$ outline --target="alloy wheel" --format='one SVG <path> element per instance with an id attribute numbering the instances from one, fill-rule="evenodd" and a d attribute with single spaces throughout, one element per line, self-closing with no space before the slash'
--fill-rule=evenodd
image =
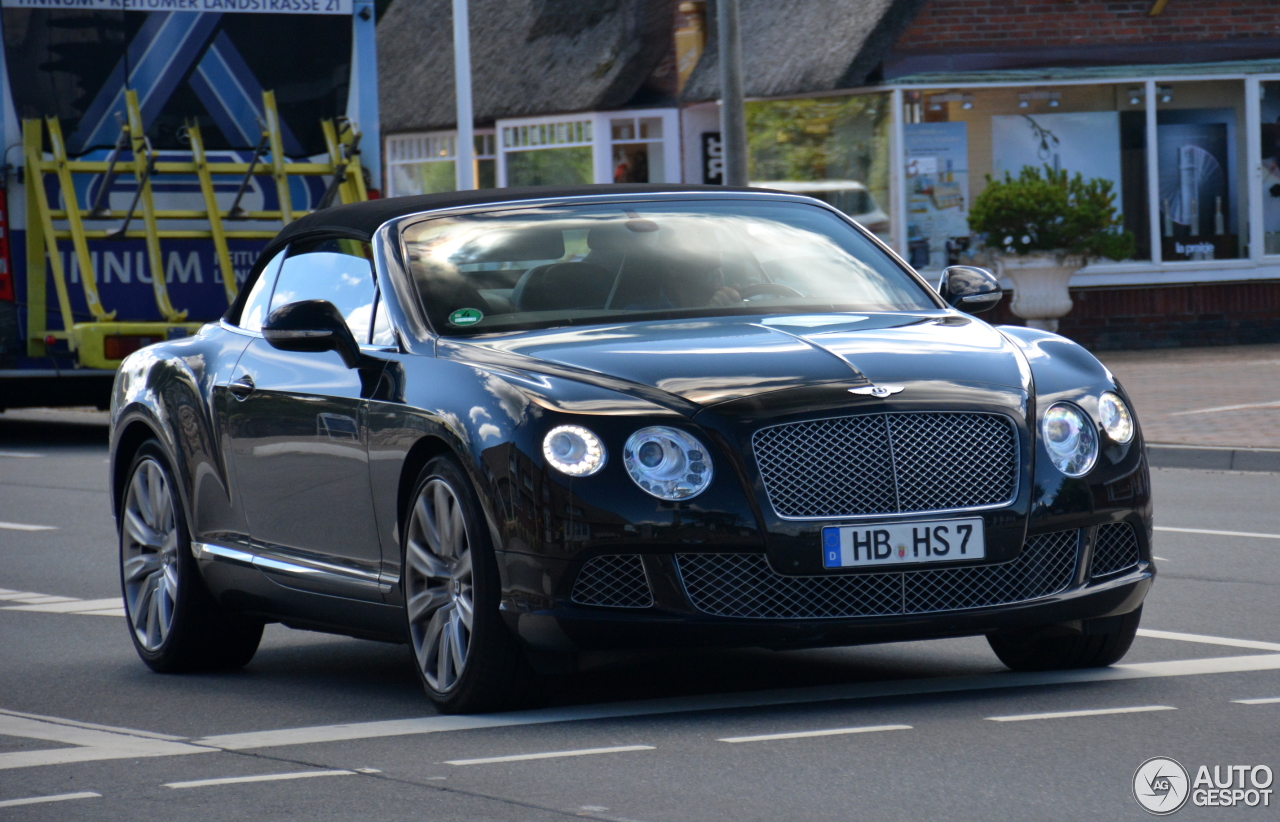
<path id="1" fill-rule="evenodd" d="M 138 642 L 148 651 L 158 651 L 172 628 L 177 602 L 179 574 L 178 551 L 178 529 L 172 490 L 163 469 L 154 459 L 146 458 L 137 464 L 126 493 L 122 526 L 122 576 L 126 604 Z"/>
<path id="2" fill-rule="evenodd" d="M 405 596 L 411 638 L 417 662 L 430 688 L 443 694 L 455 687 L 466 666 L 474 623 L 474 590 L 471 542 L 458 494 L 448 482 L 433 476 L 420 490 L 411 513 L 406 542 Z"/>

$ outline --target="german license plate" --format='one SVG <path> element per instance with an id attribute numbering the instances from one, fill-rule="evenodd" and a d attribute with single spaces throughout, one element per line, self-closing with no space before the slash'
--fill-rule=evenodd
<path id="1" fill-rule="evenodd" d="M 919 522 L 905 522 L 852 526 L 829 526 L 822 529 L 823 562 L 826 568 L 865 567 L 981 559 L 985 557 L 985 544 L 982 517 Z"/>

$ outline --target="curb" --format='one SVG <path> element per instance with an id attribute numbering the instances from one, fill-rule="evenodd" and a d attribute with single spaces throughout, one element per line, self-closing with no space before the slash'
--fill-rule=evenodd
<path id="1" fill-rule="evenodd" d="M 1193 446 L 1149 443 L 1146 447 L 1148 462 L 1152 467 L 1179 468 L 1260 472 L 1280 472 L 1280 450 L 1247 448 Z"/>

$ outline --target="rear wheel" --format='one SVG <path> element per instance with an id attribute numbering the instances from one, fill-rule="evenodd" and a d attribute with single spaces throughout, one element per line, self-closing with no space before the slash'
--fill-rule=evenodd
<path id="1" fill-rule="evenodd" d="M 492 711 L 510 704 L 523 682 L 523 653 L 499 615 L 500 583 L 496 560 L 480 516 L 478 500 L 462 470 L 450 457 L 432 459 L 419 476 L 404 527 L 403 590 L 408 631 L 419 675 L 427 694 L 442 712 L 450 713 Z"/>
<path id="2" fill-rule="evenodd" d="M 1006 666 L 1015 671 L 1038 671 L 1104 667 L 1119 661 L 1129 650 L 1138 629 L 1142 611 L 1141 607 L 1121 617 L 1113 630 L 1099 633 L 1062 635 L 1053 633 L 1051 629 L 1013 630 L 997 632 L 987 636 L 989 644 L 998 657 Z"/>
<path id="3" fill-rule="evenodd" d="M 159 444 L 153 440 L 143 443 L 134 458 L 120 507 L 119 528 L 121 580 L 128 625 L 136 651 L 149 668 L 164 673 L 197 670 L 235 669 L 244 666 L 256 653 L 264 625 L 221 609 L 206 588 L 191 554 L 189 532 L 176 490 L 174 476 Z"/>

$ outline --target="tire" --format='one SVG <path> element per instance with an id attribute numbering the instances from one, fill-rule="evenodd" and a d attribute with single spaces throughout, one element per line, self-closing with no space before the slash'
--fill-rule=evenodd
<path id="1" fill-rule="evenodd" d="M 1140 621 L 1142 610 L 1141 606 L 1134 611 L 1121 617 L 1117 629 L 1110 632 L 1093 634 L 1051 635 L 1044 629 L 1002 631 L 987 635 L 989 644 L 1001 662 L 1014 671 L 1040 671 L 1104 667 L 1114 664 L 1127 653 L 1135 637 Z"/>
<path id="2" fill-rule="evenodd" d="M 135 454 L 121 498 L 118 530 L 121 583 L 129 632 L 137 652 L 147 666 L 159 673 L 240 669 L 251 660 L 259 644 L 264 624 L 220 608 L 206 587 L 191 552 L 190 534 L 178 493 L 175 476 L 159 443 L 155 439 L 146 441 Z"/>
<path id="3" fill-rule="evenodd" d="M 523 652 L 499 614 L 501 586 L 496 559 L 475 491 L 460 466 L 451 457 L 436 457 L 420 472 L 402 528 L 402 588 L 406 628 L 418 675 L 429 698 L 442 713 L 473 713 L 499 710 L 511 706 L 521 695 L 528 677 Z"/>

